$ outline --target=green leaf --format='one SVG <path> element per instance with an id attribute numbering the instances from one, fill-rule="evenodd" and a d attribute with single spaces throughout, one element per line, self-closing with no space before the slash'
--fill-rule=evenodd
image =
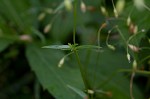
<path id="1" fill-rule="evenodd" d="M 29 62 L 32 69 L 35 73 L 38 78 L 38 79 L 44 88 L 45 89 L 46 89 L 57 99 L 80 99 L 75 97 L 78 95 L 73 92 L 71 92 L 67 85 L 71 85 L 75 87 L 80 88 L 82 89 L 83 83 L 83 82 L 80 75 L 79 71 L 76 67 L 78 66 L 74 65 L 76 64 L 70 63 L 62 68 L 61 69 L 57 67 L 57 65 L 61 57 L 65 55 L 60 52 L 57 52 L 52 50 L 44 49 L 39 48 L 34 45 L 29 45 L 27 48 L 26 54 Z M 70 68 L 73 67 L 74 69 Z M 65 63 L 64 65 L 66 65 Z"/>
<path id="2" fill-rule="evenodd" d="M 129 79 L 126 78 L 126 75 L 123 74 L 123 72 L 117 72 L 121 69 L 131 69 L 131 64 L 129 64 L 126 58 L 126 55 L 118 52 L 115 52 L 105 49 L 104 48 L 102 52 L 86 51 L 87 50 L 82 51 L 79 51 L 80 58 L 84 67 L 84 69 L 86 73 L 86 77 L 88 78 L 88 83 L 89 81 L 92 90 L 102 90 L 105 92 L 101 93 L 96 93 L 95 98 L 93 99 L 110 99 L 108 98 L 115 99 L 130 99 L 130 94 L 129 89 L 130 84 Z M 133 91 L 135 99 L 143 99 L 142 93 L 140 91 L 137 87 L 137 86 L 134 85 L 133 87 Z M 110 96 L 103 93 L 110 93 L 113 95 L 111 96 Z"/>
<path id="3" fill-rule="evenodd" d="M 70 46 L 68 45 L 51 45 L 49 46 L 45 46 L 41 48 L 45 48 L 54 49 L 65 50 L 70 50 Z"/>
<path id="4" fill-rule="evenodd" d="M 7 39 L 2 39 L 1 37 L 0 42 L 0 52 L 6 49 L 9 45 L 10 43 L 11 45 L 12 41 Z"/>
<path id="5" fill-rule="evenodd" d="M 100 46 L 88 45 L 80 45 L 82 46 L 77 46 L 77 49 L 100 49 L 101 47 Z"/>
<path id="6" fill-rule="evenodd" d="M 70 85 L 66 86 L 76 93 L 83 98 L 85 98 L 87 95 L 81 90 L 74 87 Z"/>
<path id="7" fill-rule="evenodd" d="M 43 85 L 44 89 L 46 89 L 57 99 L 79 99 L 79 96 L 78 98 L 76 97 L 80 95 L 79 94 L 77 90 L 76 91 L 73 89 L 78 89 L 82 91 L 84 87 L 79 70 L 76 68 L 78 67 L 74 57 L 72 57 L 69 61 L 65 63 L 63 68 L 58 68 L 57 65 L 60 59 L 60 57 L 64 56 L 62 53 L 51 50 L 45 49 L 40 49 L 36 47 L 33 45 L 29 46 L 28 46 L 26 54 L 32 69 L 36 74 L 41 84 Z M 130 65 L 127 60 L 125 55 L 122 54 L 117 52 L 113 52 L 105 49 L 104 52 L 96 53 L 98 52 L 90 52 L 85 50 L 83 51 L 79 51 L 79 56 L 80 54 L 81 61 L 84 67 L 85 72 L 91 87 L 89 90 L 99 90 L 103 89 L 104 93 L 106 90 L 106 93 L 109 92 L 112 94 L 111 99 L 130 99 L 130 95 L 129 90 L 130 83 L 123 73 L 117 72 L 117 71 L 121 69 L 125 69 L 130 67 Z M 137 99 L 143 99 L 142 95 L 138 88 L 134 85 L 133 88 L 134 97 Z M 95 94 L 95 98 L 93 99 L 109 99 L 110 97 L 105 94 L 97 92 Z M 69 85 L 74 86 L 72 90 L 76 92 L 69 91 L 71 89 L 66 86 Z M 98 57 L 98 63 L 95 62 Z M 87 56 L 87 55 L 90 55 L 89 60 Z M 98 53 L 101 56 L 97 57 Z M 116 75 L 113 74 L 115 73 Z"/>

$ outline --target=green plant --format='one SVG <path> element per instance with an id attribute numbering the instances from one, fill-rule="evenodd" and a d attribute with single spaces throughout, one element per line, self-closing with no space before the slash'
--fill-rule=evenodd
<path id="1" fill-rule="evenodd" d="M 38 81 L 39 81 L 43 88 L 47 90 L 51 95 L 57 99 L 129 99 L 144 99 L 144 96 L 149 98 L 149 93 L 150 88 L 149 79 L 150 74 L 149 69 L 150 54 L 149 50 L 150 48 L 149 21 L 150 14 L 148 6 L 144 4 L 150 4 L 150 2 L 145 0 L 141 0 L 141 3 L 136 2 L 139 0 L 128 1 L 122 0 L 115 0 L 110 3 L 106 0 L 96 0 L 92 1 L 88 0 L 62 0 L 28 0 L 24 1 L 16 0 L 1 0 L 0 3 L 1 10 L 0 11 L 0 52 L 3 54 L 0 62 L 2 68 L 8 64 L 4 61 L 18 57 L 18 55 L 25 56 L 29 65 L 36 75 L 38 82 L 36 79 L 34 94 L 37 99 L 42 98 L 40 95 L 41 91 Z M 140 83 L 140 78 L 146 78 L 146 82 Z M 20 64 L 19 60 L 17 60 L 16 65 Z M 5 71 L 5 69 L 1 69 L 1 71 Z M 0 92 L 4 92 L 1 89 Z M 49 44 L 49 46 L 44 46 Z"/>

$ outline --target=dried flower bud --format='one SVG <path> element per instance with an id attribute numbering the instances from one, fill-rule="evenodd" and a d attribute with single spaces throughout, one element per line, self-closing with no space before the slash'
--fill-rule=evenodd
<path id="1" fill-rule="evenodd" d="M 64 0 L 64 2 L 65 6 L 68 11 L 71 11 L 73 7 L 71 1 L 72 0 Z"/>
<path id="2" fill-rule="evenodd" d="M 31 36 L 26 34 L 22 35 L 19 37 L 20 40 L 25 41 L 31 42 L 32 40 Z"/>
<path id="3" fill-rule="evenodd" d="M 133 30 L 133 32 L 135 35 L 138 31 L 138 26 L 136 25 Z"/>
<path id="4" fill-rule="evenodd" d="M 45 18 L 46 14 L 47 13 L 42 12 L 44 13 L 42 13 L 38 16 L 38 20 L 41 21 Z"/>
<path id="5" fill-rule="evenodd" d="M 85 13 L 86 11 L 86 6 L 84 2 L 82 0 L 80 7 L 82 12 Z"/>
<path id="6" fill-rule="evenodd" d="M 133 24 L 132 22 L 129 27 L 129 31 L 134 34 L 136 34 L 138 31 L 138 26 Z"/>
<path id="7" fill-rule="evenodd" d="M 51 24 L 47 24 L 49 25 L 46 25 L 44 29 L 44 33 L 48 33 L 50 30 L 52 25 Z"/>
<path id="8" fill-rule="evenodd" d="M 128 44 L 129 48 L 134 52 L 139 52 L 140 48 L 134 45 Z"/>
<path id="9" fill-rule="evenodd" d="M 119 15 L 123 10 L 125 5 L 125 0 L 118 0 L 116 4 L 116 9 Z"/>

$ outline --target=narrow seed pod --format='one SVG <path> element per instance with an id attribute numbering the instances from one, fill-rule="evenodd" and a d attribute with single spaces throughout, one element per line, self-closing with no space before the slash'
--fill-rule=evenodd
<path id="1" fill-rule="evenodd" d="M 125 0 L 118 0 L 116 4 L 116 9 L 119 15 L 123 10 L 125 5 Z"/>
<path id="2" fill-rule="evenodd" d="M 86 7 L 85 3 L 82 1 L 81 0 L 81 4 L 80 7 L 82 12 L 85 13 L 87 8 Z"/>

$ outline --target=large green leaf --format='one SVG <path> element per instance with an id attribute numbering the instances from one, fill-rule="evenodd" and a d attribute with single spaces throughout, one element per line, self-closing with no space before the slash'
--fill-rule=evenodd
<path id="1" fill-rule="evenodd" d="M 77 98 L 76 98 L 76 94 L 72 94 L 75 93 L 69 88 L 66 86 L 70 85 L 81 89 L 83 85 L 78 69 L 74 68 L 73 69 L 70 67 L 74 67 L 74 64 L 70 63 L 67 64 L 67 66 L 65 66 L 62 68 L 58 68 L 58 66 L 57 65 L 61 57 L 63 57 L 63 54 L 59 52 L 51 51 L 53 50 L 39 48 L 32 45 L 33 46 L 28 46 L 26 56 L 27 54 L 27 57 L 32 69 L 36 74 L 38 78 L 42 85 L 43 85 L 44 89 L 46 89 L 57 99 L 79 99 Z"/>
<path id="2" fill-rule="evenodd" d="M 39 80 L 45 89 L 46 89 L 57 99 L 79 99 L 79 95 L 77 95 L 79 92 L 76 93 L 66 86 L 72 86 L 77 89 L 83 90 L 84 87 L 81 78 L 80 74 L 77 68 L 78 66 L 75 59 L 74 60 L 74 55 L 68 59 L 70 60 L 66 62 L 62 68 L 58 68 L 57 63 L 58 65 L 59 59 L 64 55 L 60 52 L 51 50 L 43 49 L 38 48 L 33 45 L 32 46 L 28 46 L 26 54 L 33 71 L 35 72 Z M 97 57 L 98 53 L 92 52 L 84 51 L 82 51 L 78 54 L 82 55 L 80 57 L 82 61 L 82 64 L 85 66 L 84 69 L 86 73 L 86 76 L 90 85 L 91 89 L 96 90 L 97 92 L 95 98 L 96 99 L 109 99 L 110 97 L 98 91 L 102 90 L 107 92 L 108 91 L 112 93 L 112 95 L 111 99 L 130 99 L 129 86 L 129 80 L 122 74 L 124 73 L 118 73 L 117 71 L 124 68 L 129 68 L 129 64 L 127 60 L 123 54 L 106 50 L 103 52 L 99 53 L 99 59 L 98 57 Z M 133 89 L 134 95 L 136 99 L 143 99 L 142 95 L 136 86 L 134 86 Z M 110 81 L 106 81 L 112 76 L 113 80 L 112 78 Z M 96 62 L 97 58 L 98 58 L 98 65 Z M 117 74 L 113 76 L 113 73 Z M 88 57 L 89 54 L 89 59 L 87 59 Z"/>
<path id="3" fill-rule="evenodd" d="M 115 52 L 105 49 L 104 51 L 99 53 L 92 51 L 93 52 L 87 51 L 81 51 L 81 53 L 79 53 L 82 61 L 84 65 L 84 69 L 86 70 L 86 75 L 91 85 L 91 89 L 96 90 L 102 90 L 107 92 L 108 91 L 112 93 L 112 97 L 110 97 L 101 93 L 97 93 L 96 95 L 96 99 L 110 99 L 108 98 L 115 99 L 130 99 L 130 85 L 129 81 L 126 76 L 121 72 L 117 72 L 121 69 L 133 68 L 131 66 L 131 64 L 129 64 L 126 58 L 126 55 L 119 52 Z M 136 86 L 134 84 L 133 89 L 133 91 L 135 99 L 143 99 L 142 94 Z"/>

